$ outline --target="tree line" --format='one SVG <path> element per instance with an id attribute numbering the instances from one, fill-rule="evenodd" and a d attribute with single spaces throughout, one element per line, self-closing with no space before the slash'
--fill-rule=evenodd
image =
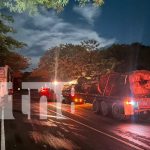
<path id="1" fill-rule="evenodd" d="M 32 72 L 31 77 L 36 78 L 49 81 L 51 80 L 55 80 L 56 79 L 62 81 L 66 81 L 75 79 L 83 75 L 88 77 L 97 75 L 102 74 L 106 74 L 112 72 L 121 72 L 119 73 L 130 72 L 136 70 L 150 70 L 150 58 L 149 60 L 150 52 L 150 48 L 149 46 L 145 46 L 139 43 L 128 44 L 114 44 L 108 47 L 100 48 L 100 43 L 94 40 L 87 40 L 89 41 L 84 41 L 77 45 L 71 44 L 65 44 L 55 47 L 51 48 L 47 51 L 45 53 L 41 58 L 37 69 L 36 69 Z"/>

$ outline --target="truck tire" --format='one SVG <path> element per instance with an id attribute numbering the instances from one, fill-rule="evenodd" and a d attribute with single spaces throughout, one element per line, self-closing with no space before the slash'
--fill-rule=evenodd
<path id="1" fill-rule="evenodd" d="M 101 113 L 100 112 L 100 103 L 96 100 L 94 100 L 93 103 L 93 112 L 97 114 Z"/>
<path id="2" fill-rule="evenodd" d="M 121 108 L 118 104 L 114 103 L 112 106 L 112 115 L 114 119 L 119 120 L 124 120 L 125 119 L 125 115 L 122 113 L 122 109 Z"/>
<path id="3" fill-rule="evenodd" d="M 109 110 L 108 105 L 105 101 L 101 101 L 103 102 L 100 102 L 100 111 L 103 116 L 107 116 L 109 114 Z"/>

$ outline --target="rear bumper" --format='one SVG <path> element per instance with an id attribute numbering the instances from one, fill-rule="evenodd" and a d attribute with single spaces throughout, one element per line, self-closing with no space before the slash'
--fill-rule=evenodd
<path id="1" fill-rule="evenodd" d="M 135 113 L 146 112 L 150 112 L 150 108 L 141 108 L 143 109 L 138 109 L 134 110 Z"/>
<path id="2" fill-rule="evenodd" d="M 149 118 L 150 120 L 150 109 L 137 109 L 139 110 L 135 110 L 133 114 L 129 114 L 124 116 L 129 119 L 129 118 L 137 116 L 135 117 L 141 117 L 139 118 L 144 117 L 144 119 L 148 119 Z"/>
<path id="3" fill-rule="evenodd" d="M 145 113 L 150 112 L 150 108 L 149 107 L 147 108 L 136 108 L 138 107 L 134 108 L 132 105 L 128 105 L 130 106 L 124 107 L 124 112 L 125 116 L 132 116 L 138 114 L 143 113 L 147 114 Z"/>

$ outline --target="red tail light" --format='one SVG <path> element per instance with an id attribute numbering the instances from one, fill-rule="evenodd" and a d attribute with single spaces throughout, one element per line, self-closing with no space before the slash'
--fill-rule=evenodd
<path id="1" fill-rule="evenodd" d="M 126 98 L 124 101 L 126 105 L 130 105 L 134 106 L 137 105 L 137 102 L 131 98 Z"/>

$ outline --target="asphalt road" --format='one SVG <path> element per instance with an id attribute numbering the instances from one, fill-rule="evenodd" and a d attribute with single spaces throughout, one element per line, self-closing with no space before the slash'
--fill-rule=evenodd
<path id="1" fill-rule="evenodd" d="M 107 150 L 132 150 L 136 149 L 140 150 L 145 149 L 150 149 L 150 123 L 143 121 L 137 123 L 130 121 L 119 122 L 112 119 L 113 118 L 108 118 L 97 115 L 92 112 L 90 104 L 71 106 L 70 105 L 51 102 L 48 103 L 47 110 L 48 110 L 46 114 L 45 109 L 43 104 L 40 110 L 39 107 L 39 103 L 36 101 L 32 102 L 31 109 L 31 119 L 28 119 L 27 116 L 22 113 L 20 109 L 21 105 L 19 100 L 16 100 L 14 109 L 13 113 L 15 118 L 14 120 L 4 120 L 4 131 L 5 139 L 4 141 L 5 147 L 0 146 L 2 150 L 37 150 L 51 150 L 55 149 L 60 150 Z M 2 138 L 2 122 L 1 124 L 1 140 Z M 41 112 L 39 116 L 39 111 Z M 39 118 L 42 117 L 42 119 Z"/>

